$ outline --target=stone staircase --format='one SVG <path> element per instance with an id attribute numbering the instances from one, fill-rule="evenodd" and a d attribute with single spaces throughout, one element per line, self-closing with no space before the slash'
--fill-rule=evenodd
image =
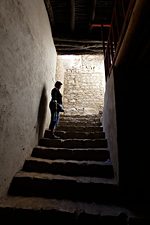
<path id="1" fill-rule="evenodd" d="M 10 219 L 12 223 L 29 224 L 56 224 L 60 223 L 71 224 L 89 224 L 94 225 L 98 224 L 105 225 L 109 224 L 122 225 L 144 225 L 144 219 L 136 215 L 130 210 L 123 206 L 122 197 L 120 193 L 114 177 L 113 168 L 110 157 L 110 153 L 107 144 L 107 140 L 105 134 L 97 116 L 68 116 L 62 115 L 56 134 L 61 139 L 50 139 L 50 134 L 49 130 L 45 130 L 44 137 L 40 140 L 38 145 L 33 150 L 30 158 L 26 160 L 22 169 L 14 176 L 8 192 L 8 196 L 0 200 L 0 219 L 6 221 L 2 224 L 7 224 Z"/>

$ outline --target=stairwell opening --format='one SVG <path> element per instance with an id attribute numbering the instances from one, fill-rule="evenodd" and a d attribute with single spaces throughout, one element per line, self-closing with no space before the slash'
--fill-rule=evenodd
<path id="1" fill-rule="evenodd" d="M 56 80 L 61 80 L 63 83 L 62 94 L 63 92 L 63 102 L 65 110 L 64 114 L 69 115 L 98 115 L 98 114 L 102 115 L 104 103 L 105 83 L 104 63 L 104 59 L 102 54 L 98 55 L 58 55 L 57 60 L 56 76 Z"/>

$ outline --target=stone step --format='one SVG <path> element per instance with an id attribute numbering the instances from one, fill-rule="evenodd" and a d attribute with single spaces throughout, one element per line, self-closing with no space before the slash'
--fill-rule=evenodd
<path id="1" fill-rule="evenodd" d="M 71 117 L 66 118 L 68 117 L 65 118 L 61 116 L 60 115 L 60 119 L 59 120 L 63 122 L 63 121 L 70 122 L 74 121 L 75 122 L 82 122 L 97 123 L 101 123 L 99 118 L 93 118 L 90 120 L 87 118 L 76 118 L 74 117 L 75 118 Z"/>
<path id="2" fill-rule="evenodd" d="M 72 138 L 79 139 L 98 139 L 103 138 L 104 140 L 105 136 L 105 133 L 101 131 L 102 132 L 88 132 L 72 131 L 57 131 L 55 132 L 56 136 L 57 136 L 63 139 L 74 139 Z M 44 137 L 46 138 L 50 138 L 51 136 L 50 130 L 45 130 Z"/>
<path id="3" fill-rule="evenodd" d="M 10 220 L 12 224 L 19 224 L 24 225 L 37 224 L 49 225 L 47 224 L 55 225 L 60 224 L 71 225 L 80 224 L 93 225 L 91 224 L 98 225 L 108 225 L 112 224 L 119 225 L 143 225 L 148 224 L 144 218 L 140 215 L 137 216 L 132 210 L 128 210 L 127 208 L 115 205 L 110 205 L 91 203 L 86 203 L 77 201 L 75 202 L 67 200 L 61 199 L 63 200 L 53 199 L 48 199 L 37 197 L 10 196 L 0 199 L 0 217 L 4 224 L 10 224 Z"/>
<path id="4" fill-rule="evenodd" d="M 29 172 L 19 171 L 14 177 L 9 188 L 8 193 L 10 195 L 19 196 L 32 196 L 50 198 L 65 199 L 85 201 L 86 202 L 94 202 L 92 201 L 104 203 L 111 202 L 119 203 L 121 199 L 119 193 L 118 187 L 115 183 L 114 179 L 108 179 L 93 177 L 69 176 L 56 175 L 52 174 L 43 173 Z"/>
<path id="5" fill-rule="evenodd" d="M 82 148 L 84 149 L 78 148 L 54 148 L 39 146 L 35 146 L 32 152 L 32 156 L 35 157 L 47 159 L 56 159 L 75 160 L 90 160 L 101 161 L 105 161 L 109 159 L 110 157 L 110 153 L 108 149 L 106 148 Z"/>
<path id="6" fill-rule="evenodd" d="M 107 140 L 105 139 L 53 139 L 45 138 L 41 138 L 39 141 L 39 146 L 51 147 L 64 148 L 95 148 L 107 148 Z"/>
<path id="7" fill-rule="evenodd" d="M 70 126 L 74 126 L 72 127 L 77 126 L 81 126 L 88 127 L 89 125 L 92 126 L 97 126 L 95 127 L 100 126 L 103 125 L 99 122 L 93 122 L 86 120 L 88 121 L 73 120 L 68 121 L 64 120 L 65 121 L 60 120 L 59 122 L 59 126 L 67 126 L 65 125 Z"/>
<path id="8" fill-rule="evenodd" d="M 61 126 L 57 125 L 59 126 L 55 129 L 58 131 L 69 131 L 73 132 L 76 131 L 85 132 L 89 132 L 93 131 L 91 132 L 95 131 L 98 132 L 103 131 L 103 127 L 101 126 L 85 126 L 87 127 L 83 126 L 74 126 L 76 125 L 72 126 L 68 125 Z"/>
<path id="9" fill-rule="evenodd" d="M 64 113 L 62 114 L 61 114 L 60 118 L 63 119 L 73 119 L 84 120 L 95 121 L 99 121 L 100 119 L 100 115 L 65 115 Z"/>
<path id="10" fill-rule="evenodd" d="M 97 177 L 114 178 L 113 169 L 111 162 L 106 162 L 90 161 L 86 161 L 66 160 L 61 160 L 63 159 L 52 160 L 42 159 L 31 157 L 30 158 L 26 160 L 23 167 L 23 171 L 44 173 L 59 174 L 67 176 L 80 176 Z"/>

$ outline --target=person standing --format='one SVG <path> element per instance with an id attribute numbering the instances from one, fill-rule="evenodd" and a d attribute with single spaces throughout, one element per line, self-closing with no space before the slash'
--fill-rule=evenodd
<path id="1" fill-rule="evenodd" d="M 58 125 L 59 122 L 60 112 L 64 112 L 64 110 L 62 104 L 62 94 L 60 93 L 60 89 L 62 85 L 63 84 L 59 81 L 56 81 L 55 86 L 52 90 L 51 93 L 51 99 L 49 105 L 50 110 L 51 114 L 51 119 L 49 127 L 49 129 L 51 132 L 51 137 L 54 138 L 60 138 L 58 137 L 54 134 L 54 132 L 55 130 Z"/>

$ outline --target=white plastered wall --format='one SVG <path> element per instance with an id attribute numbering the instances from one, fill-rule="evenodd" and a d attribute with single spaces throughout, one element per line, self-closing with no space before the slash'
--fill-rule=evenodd
<path id="1" fill-rule="evenodd" d="M 30 155 L 35 145 L 37 145 L 39 139 L 43 134 L 45 128 L 49 126 L 50 115 L 48 105 L 50 93 L 55 81 L 56 59 L 57 54 L 53 42 L 49 20 L 43 0 L 1 0 L 0 3 L 0 197 L 6 194 L 10 183 L 15 173 L 21 169 L 25 159 Z"/>

